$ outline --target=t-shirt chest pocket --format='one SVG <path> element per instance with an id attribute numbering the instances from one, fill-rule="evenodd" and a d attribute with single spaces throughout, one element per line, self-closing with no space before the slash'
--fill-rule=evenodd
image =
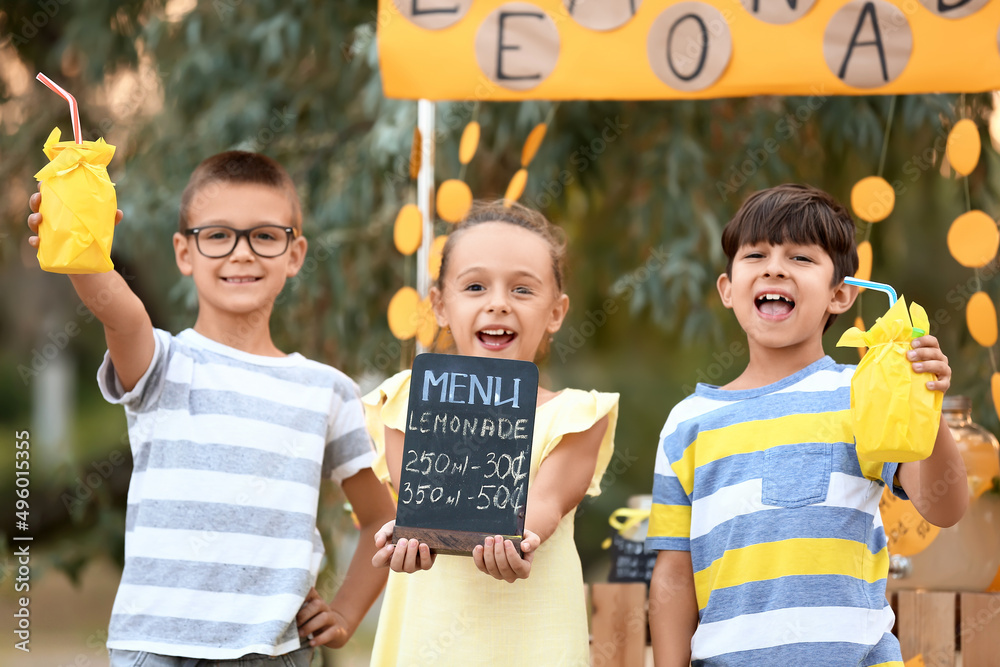
<path id="1" fill-rule="evenodd" d="M 766 505 L 789 508 L 800 507 L 826 501 L 832 468 L 832 449 L 829 443 L 804 443 L 776 447 L 765 450 L 763 460 L 762 483 L 762 503 Z"/>

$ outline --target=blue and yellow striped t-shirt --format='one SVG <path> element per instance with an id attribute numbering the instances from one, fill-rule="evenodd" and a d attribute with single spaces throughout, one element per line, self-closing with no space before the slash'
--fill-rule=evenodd
<path id="1" fill-rule="evenodd" d="M 672 410 L 661 433 L 655 468 L 652 509 L 646 546 L 650 549 L 691 551 L 700 622 L 692 640 L 692 665 L 902 665 L 899 644 L 890 633 L 895 618 L 884 596 L 889 559 L 878 504 L 885 484 L 891 485 L 898 464 L 858 462 L 850 415 L 850 383 L 855 367 L 836 364 L 827 356 L 775 384 L 748 390 L 725 390 L 704 384 Z"/>

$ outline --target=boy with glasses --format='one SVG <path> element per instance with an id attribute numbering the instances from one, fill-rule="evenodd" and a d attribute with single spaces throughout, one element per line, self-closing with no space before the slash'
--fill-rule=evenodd
<path id="1" fill-rule="evenodd" d="M 143 305 L 118 273 L 69 276 L 81 299 L 103 323 L 109 348 L 97 377 L 106 400 L 125 405 L 134 463 L 126 519 L 125 565 L 108 632 L 112 666 L 185 667 L 192 665 L 309 665 L 314 645 L 344 646 L 385 584 L 386 573 L 371 567 L 375 531 L 395 514 L 390 498 L 371 470 L 372 451 L 356 384 L 336 369 L 278 349 L 270 338 L 269 323 L 273 306 L 287 279 L 298 274 L 308 245 L 301 233 L 301 208 L 293 183 L 280 164 L 258 154 L 233 151 L 210 157 L 196 168 L 181 198 L 180 228 L 172 240 L 180 272 L 194 278 L 199 306 L 195 326 L 175 336 L 153 327 Z M 340 483 L 362 526 L 359 545 L 340 590 L 328 605 L 313 587 L 324 552 L 316 519 L 321 478 Z M 30 199 L 29 228 L 38 233 L 40 194 Z"/>

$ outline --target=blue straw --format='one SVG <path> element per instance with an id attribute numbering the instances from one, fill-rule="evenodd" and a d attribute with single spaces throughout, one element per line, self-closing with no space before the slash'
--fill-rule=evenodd
<path id="1" fill-rule="evenodd" d="M 894 288 L 887 284 L 850 277 L 845 277 L 843 281 L 847 284 L 883 292 L 889 297 L 890 307 L 894 305 L 898 298 Z M 922 336 L 926 334 L 924 330 L 914 327 L 913 330 L 914 337 Z"/>
<path id="2" fill-rule="evenodd" d="M 888 295 L 890 303 L 890 307 L 895 304 L 898 298 L 895 289 L 887 284 L 850 277 L 844 277 L 844 283 L 869 289 L 880 291 Z"/>

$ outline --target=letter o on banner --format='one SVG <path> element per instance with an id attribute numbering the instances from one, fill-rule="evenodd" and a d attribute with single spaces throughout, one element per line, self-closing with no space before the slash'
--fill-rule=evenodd
<path id="1" fill-rule="evenodd" d="M 823 39 L 823 52 L 826 63 L 830 70 L 847 85 L 857 88 L 869 89 L 881 87 L 895 80 L 904 70 L 910 59 L 913 46 L 913 36 L 908 20 L 900 9 L 884 0 L 853 0 L 842 7 L 834 14 L 827 25 Z"/>
<path id="2" fill-rule="evenodd" d="M 782 25 L 794 22 L 803 17 L 815 5 L 815 0 L 801 0 L 797 3 L 790 3 L 782 1 L 752 0 L 741 0 L 742 6 L 754 17 L 766 23 L 776 25 Z"/>
<path id="3" fill-rule="evenodd" d="M 732 37 L 727 22 L 720 12 L 712 6 L 699 2 L 682 2 L 665 9 L 654 21 L 647 37 L 647 55 L 651 67 L 658 78 L 673 89 L 689 92 L 699 91 L 709 87 L 717 81 L 728 66 L 732 53 Z"/>
<path id="4" fill-rule="evenodd" d="M 558 60 L 560 43 L 558 28 L 550 16 L 537 6 L 522 2 L 511 2 L 503 5 L 489 15 L 480 26 L 476 36 L 475 47 L 476 56 L 479 67 L 490 80 L 506 89 L 520 91 L 529 90 L 539 85 L 551 74 Z"/>
<path id="5" fill-rule="evenodd" d="M 642 0 L 599 0 L 595 1 L 563 0 L 563 4 L 567 12 L 575 22 L 587 29 L 598 31 L 608 31 L 616 29 L 626 24 L 640 7 Z"/>
<path id="6" fill-rule="evenodd" d="M 970 15 L 978 11 L 987 5 L 990 0 L 920 0 L 921 4 L 932 13 L 941 18 L 952 19 L 959 19 Z"/>
<path id="7" fill-rule="evenodd" d="M 473 0 L 394 0 L 395 8 L 408 20 L 419 27 L 430 30 L 439 30 L 450 26 L 456 23 L 464 17 L 473 4 Z"/>

